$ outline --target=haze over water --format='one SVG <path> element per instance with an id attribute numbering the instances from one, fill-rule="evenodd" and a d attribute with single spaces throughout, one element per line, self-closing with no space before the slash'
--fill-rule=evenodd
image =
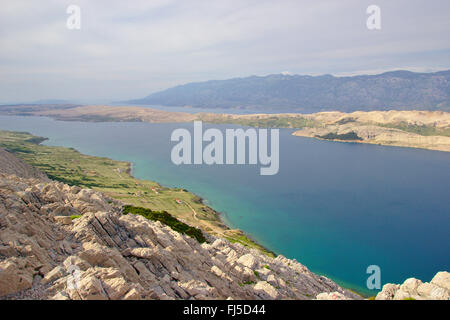
<path id="1" fill-rule="evenodd" d="M 223 217 L 232 227 L 241 229 L 267 248 L 290 258 L 295 258 L 314 272 L 323 274 L 345 285 L 369 293 L 365 286 L 367 277 L 366 268 L 370 265 L 380 265 L 382 284 L 389 282 L 400 283 L 411 276 L 428 282 L 436 272 L 450 269 L 450 234 L 447 229 L 450 224 L 450 153 L 406 148 L 330 142 L 292 136 L 289 129 L 280 129 L 280 172 L 274 176 L 260 176 L 258 165 L 235 166 L 175 166 L 170 160 L 170 151 L 174 144 L 169 140 L 173 129 L 184 127 L 192 130 L 193 124 L 106 123 L 62 122 L 40 117 L 10 117 L 0 116 L 0 130 L 26 131 L 49 138 L 44 144 L 71 147 L 83 153 L 133 162 L 133 175 L 142 179 L 153 180 L 167 186 L 183 187 L 205 198 L 210 206 L 223 213 Z M 223 130 L 232 125 L 213 125 Z M 205 129 L 212 126 L 204 124 Z"/>

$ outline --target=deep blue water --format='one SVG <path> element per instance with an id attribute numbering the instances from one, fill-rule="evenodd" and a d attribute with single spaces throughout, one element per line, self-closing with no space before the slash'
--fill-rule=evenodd
<path id="1" fill-rule="evenodd" d="M 367 265 L 380 265 L 382 283 L 392 282 L 399 283 L 411 276 L 428 282 L 437 271 L 450 270 L 450 153 L 415 149 L 358 144 L 330 142 L 291 136 L 292 130 L 280 129 L 280 172 L 274 176 L 260 176 L 258 165 L 236 166 L 174 166 L 170 160 L 170 151 L 174 144 L 170 142 L 171 132 L 176 128 L 184 127 L 192 129 L 192 124 L 104 123 L 59 122 L 47 118 L 27 117 L 4 117 L 0 118 L 0 129 L 26 131 L 51 139 L 44 144 L 73 147 L 83 153 L 129 161 L 134 164 L 133 174 L 138 178 L 154 180 L 164 185 L 183 187 L 205 198 L 213 208 L 223 213 L 225 219 L 230 225 L 241 229 L 268 248 L 290 258 L 295 258 L 311 270 L 328 276 L 344 285 L 366 292 Z M 222 129 L 234 126 L 214 125 Z"/>

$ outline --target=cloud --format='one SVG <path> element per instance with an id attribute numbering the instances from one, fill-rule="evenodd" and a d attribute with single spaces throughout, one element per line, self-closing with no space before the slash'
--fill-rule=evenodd
<path id="1" fill-rule="evenodd" d="M 73 1 L 50 0 L 45 2 L 18 0 L 2 4 L 0 15 L 0 101 L 33 100 L 43 98 L 80 99 L 105 99 L 116 100 L 139 97 L 170 86 L 187 82 L 260 74 L 279 73 L 282 69 L 295 73 L 319 74 L 327 73 L 344 74 L 367 70 L 381 70 L 403 68 L 435 69 L 449 67 L 450 44 L 443 35 L 450 29 L 450 3 L 445 0 L 428 1 L 420 0 L 377 1 L 382 13 L 382 31 L 369 31 L 366 27 L 366 9 L 369 4 L 359 0 L 334 1 L 264 0 L 200 0 L 180 1 L 172 0 L 96 1 L 80 0 L 75 3 L 81 7 L 81 31 L 66 29 L 66 9 Z"/>

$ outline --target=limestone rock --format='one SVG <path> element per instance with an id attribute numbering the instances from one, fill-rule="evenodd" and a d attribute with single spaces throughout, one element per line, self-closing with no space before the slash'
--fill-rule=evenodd
<path id="1" fill-rule="evenodd" d="M 71 216 L 55 216 L 54 218 L 56 222 L 58 222 L 64 225 L 68 225 L 72 223 L 72 221 L 70 217 Z"/>
<path id="2" fill-rule="evenodd" d="M 257 264 L 257 261 L 255 256 L 251 254 L 245 254 L 238 259 L 237 262 L 250 269 L 254 269 Z"/>
<path id="3" fill-rule="evenodd" d="M 7 260 L 0 262 L 0 296 L 5 296 L 16 292 L 22 290 L 31 288 L 33 283 L 33 279 L 31 274 L 25 270 L 21 268 L 12 260 Z"/>
<path id="4" fill-rule="evenodd" d="M 316 296 L 316 300 L 348 300 L 350 299 L 343 294 L 339 292 L 333 292 L 329 293 L 325 292 L 323 293 L 321 293 Z"/>
<path id="5" fill-rule="evenodd" d="M 438 272 L 433 278 L 431 281 L 431 283 L 443 288 L 450 289 L 450 273 L 448 272 Z"/>
<path id="6" fill-rule="evenodd" d="M 275 299 L 279 298 L 279 294 L 277 290 L 272 285 L 265 281 L 259 281 L 254 287 L 253 289 L 258 293 L 259 293 L 260 297 L 264 299 Z"/>
<path id="7" fill-rule="evenodd" d="M 382 290 L 376 295 L 376 300 L 404 300 L 408 299 L 423 300 L 450 300 L 450 273 L 446 272 L 438 272 L 430 283 L 420 281 L 420 280 L 413 278 L 407 279 L 404 283 L 400 285 L 388 284 L 384 285 Z"/>
<path id="8" fill-rule="evenodd" d="M 264 255 L 256 250 L 210 236 L 211 243 L 200 244 L 195 239 L 177 232 L 159 222 L 153 222 L 141 216 L 123 215 L 121 211 L 123 204 L 118 201 L 108 201 L 106 196 L 92 190 L 69 186 L 59 182 L 28 179 L 0 173 L 0 255 L 5 258 L 0 263 L 0 297 L 15 299 L 41 299 L 76 300 L 109 299 L 120 300 L 139 299 L 310 299 L 322 292 L 341 292 L 348 298 L 359 299 L 357 295 L 343 289 L 329 279 L 318 276 L 296 261 L 280 256 L 274 259 Z M 69 214 L 78 213 L 82 216 L 72 221 Z M 438 276 L 435 281 L 442 282 Z"/>

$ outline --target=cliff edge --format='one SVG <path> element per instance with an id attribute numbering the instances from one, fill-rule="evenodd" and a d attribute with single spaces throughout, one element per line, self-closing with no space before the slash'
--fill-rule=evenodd
<path id="1" fill-rule="evenodd" d="M 39 175 L 31 178 L 12 175 L 9 169 L 16 160 L 14 155 L 6 153 L 7 165 L 0 163 L 0 180 L 0 298 L 5 299 L 165 299 L 314 299 L 318 294 L 335 292 L 344 299 L 359 299 L 357 295 L 340 287 L 328 278 L 314 274 L 299 262 L 280 256 L 272 259 L 257 250 L 209 236 L 209 243 L 199 243 L 196 239 L 180 233 L 157 221 L 149 220 L 142 216 L 131 214 L 124 215 L 122 203 L 90 189 L 84 189 L 49 180 Z"/>

